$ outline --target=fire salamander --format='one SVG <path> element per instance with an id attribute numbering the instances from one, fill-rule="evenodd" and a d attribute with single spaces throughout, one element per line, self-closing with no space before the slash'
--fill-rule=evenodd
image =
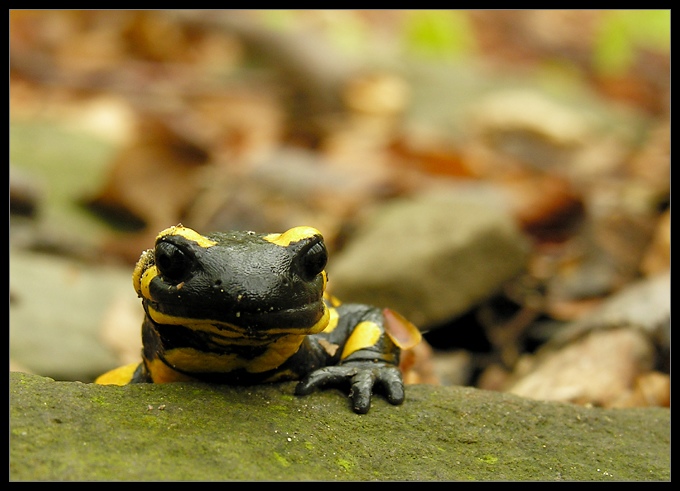
<path id="1" fill-rule="evenodd" d="M 325 291 L 327 252 L 321 233 L 312 227 L 295 227 L 283 233 L 269 234 L 235 231 L 204 235 L 178 224 L 159 233 L 154 248 L 143 252 L 134 269 L 133 284 L 146 312 L 142 327 L 142 362 L 115 369 L 99 377 L 95 383 L 123 385 L 128 383 L 196 381 L 230 384 L 254 384 L 299 379 L 295 392 L 303 396 L 323 386 L 348 386 L 353 408 L 356 413 L 367 413 L 374 388 L 382 393 L 391 404 L 400 405 L 404 399 L 404 389 L 399 364 L 400 351 L 420 342 L 419 330 L 395 311 L 359 304 L 342 304 Z"/>

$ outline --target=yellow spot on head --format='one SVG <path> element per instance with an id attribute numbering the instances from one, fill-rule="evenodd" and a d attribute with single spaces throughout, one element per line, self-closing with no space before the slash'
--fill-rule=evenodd
<path id="1" fill-rule="evenodd" d="M 300 226 L 289 229 L 287 232 L 270 234 L 264 236 L 264 240 L 280 246 L 286 247 L 292 243 L 293 243 L 316 236 L 321 236 L 321 233 L 315 228 L 307 226 Z"/>
<path id="2" fill-rule="evenodd" d="M 200 247 L 207 248 L 214 246 L 218 243 L 202 235 L 192 229 L 180 225 L 176 225 L 168 228 L 160 232 L 155 240 L 158 240 L 166 236 L 174 235 L 178 235 L 197 243 Z"/>

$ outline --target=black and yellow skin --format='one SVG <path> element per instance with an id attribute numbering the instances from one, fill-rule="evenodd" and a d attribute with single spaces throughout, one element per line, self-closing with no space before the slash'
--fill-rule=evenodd
<path id="1" fill-rule="evenodd" d="M 262 234 L 235 231 L 203 235 L 179 225 L 165 230 L 158 235 L 154 249 L 143 252 L 133 272 L 133 284 L 142 301 L 146 315 L 142 327 L 142 363 L 118 368 L 99 377 L 96 383 L 124 385 L 128 383 L 194 381 L 230 384 L 255 384 L 286 380 L 300 380 L 295 393 L 303 396 L 324 385 L 349 385 L 354 412 L 367 413 L 374 388 L 381 390 L 391 404 L 401 404 L 404 399 L 403 381 L 398 367 L 400 350 L 416 344 L 421 338 L 418 330 L 395 312 L 361 304 L 342 304 L 325 292 L 327 252 L 321 234 L 313 227 L 296 227 L 281 234 Z"/>

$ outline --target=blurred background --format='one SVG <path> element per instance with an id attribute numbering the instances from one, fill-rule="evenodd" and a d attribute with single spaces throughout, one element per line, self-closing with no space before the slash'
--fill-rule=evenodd
<path id="1" fill-rule="evenodd" d="M 180 222 L 201 232 L 235 229 L 277 233 L 302 223 L 322 230 L 330 250 L 329 289 L 342 299 L 390 307 L 404 314 L 425 333 L 425 342 L 402 357 L 407 382 L 472 386 L 538 398 L 614 407 L 670 404 L 670 11 L 524 10 L 491 11 L 364 10 L 74 11 L 11 10 L 10 19 L 10 368 L 65 380 L 91 381 L 104 370 L 139 359 L 142 310 L 130 281 L 133 264 L 160 230 Z"/>

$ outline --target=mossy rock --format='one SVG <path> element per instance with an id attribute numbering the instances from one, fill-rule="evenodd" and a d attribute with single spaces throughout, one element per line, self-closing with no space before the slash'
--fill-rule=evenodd
<path id="1" fill-rule="evenodd" d="M 202 480 L 589 480 L 670 480 L 670 410 L 665 408 L 604 409 L 529 400 L 506 394 L 459 387 L 408 386 L 405 405 L 393 406 L 376 396 L 369 414 L 353 414 L 346 397 L 336 388 L 303 397 L 294 397 L 294 382 L 245 388 L 199 384 L 104 386 L 74 382 L 57 382 L 48 378 L 15 372 L 10 374 L 10 481 L 40 480 Z"/>

